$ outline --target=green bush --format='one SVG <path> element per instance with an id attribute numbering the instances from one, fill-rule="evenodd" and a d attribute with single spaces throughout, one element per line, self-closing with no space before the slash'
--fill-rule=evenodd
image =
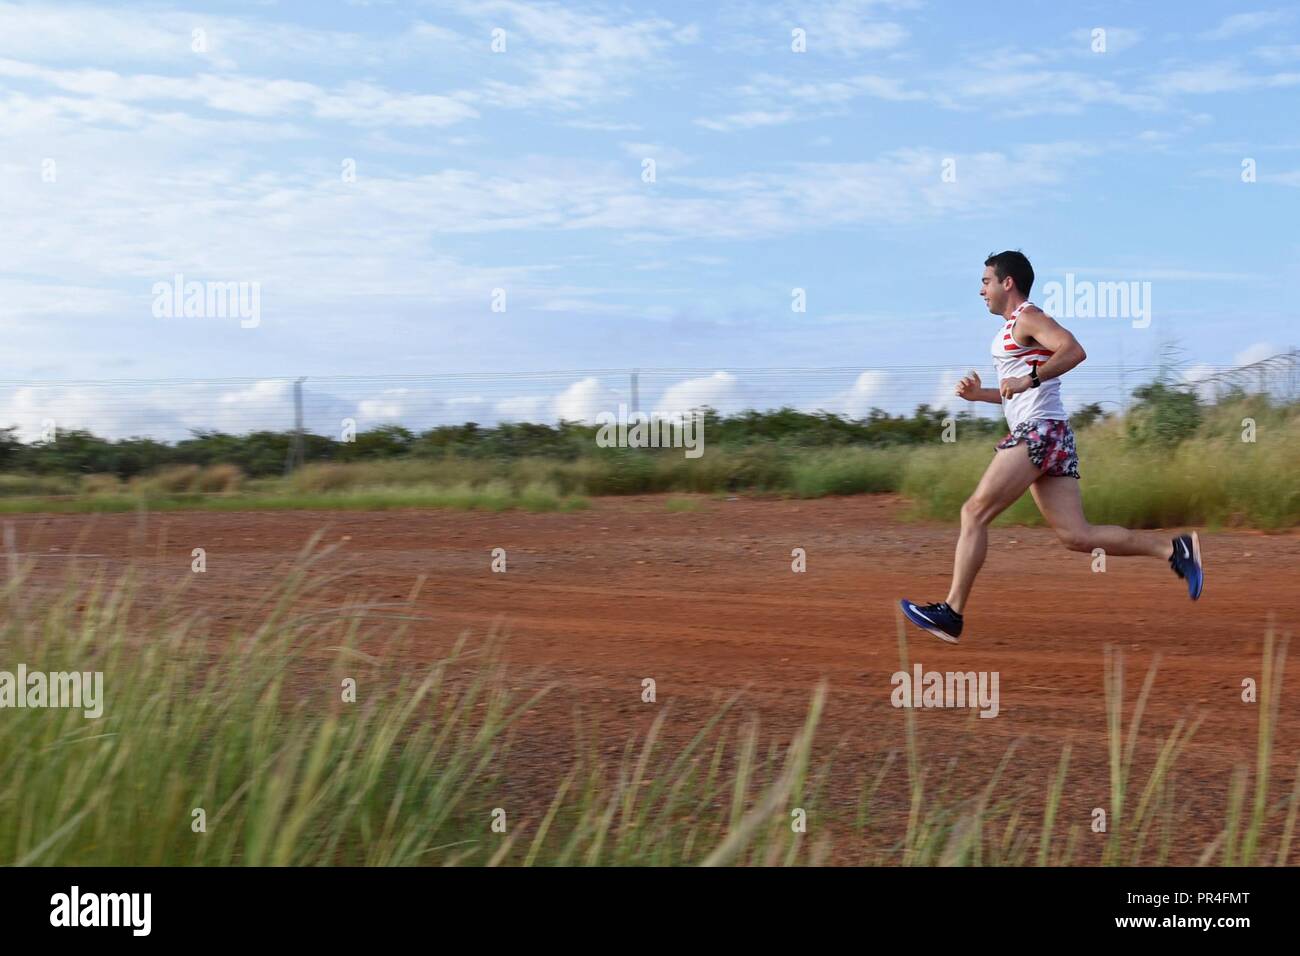
<path id="1" fill-rule="evenodd" d="M 1196 434 L 1201 418 L 1200 403 L 1195 393 L 1189 389 L 1175 388 L 1159 381 L 1150 385 L 1139 388 L 1132 393 L 1139 401 L 1126 415 L 1128 435 L 1132 442 L 1139 445 L 1174 445 Z"/>

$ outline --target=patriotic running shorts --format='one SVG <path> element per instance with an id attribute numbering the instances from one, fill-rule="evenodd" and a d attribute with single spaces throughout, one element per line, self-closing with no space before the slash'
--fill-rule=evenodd
<path id="1" fill-rule="evenodd" d="M 1022 423 L 995 446 L 999 449 L 1011 448 L 1023 441 L 1027 446 L 1030 459 L 1044 474 L 1054 477 L 1080 477 L 1074 435 L 1067 420 L 1036 419 Z"/>

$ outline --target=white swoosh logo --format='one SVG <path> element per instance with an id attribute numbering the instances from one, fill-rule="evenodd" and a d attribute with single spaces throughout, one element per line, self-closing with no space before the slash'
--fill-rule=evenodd
<path id="1" fill-rule="evenodd" d="M 934 621 L 926 615 L 914 604 L 909 604 L 909 606 L 914 613 L 928 622 L 937 626 L 937 622 Z"/>
<path id="2" fill-rule="evenodd" d="M 1190 558 L 1190 553 L 1187 546 L 1186 542 L 1180 542 L 1184 550 L 1184 554 L 1185 558 Z"/>

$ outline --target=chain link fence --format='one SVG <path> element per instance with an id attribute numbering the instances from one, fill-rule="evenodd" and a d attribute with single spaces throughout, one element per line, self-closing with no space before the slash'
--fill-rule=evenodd
<path id="1" fill-rule="evenodd" d="M 470 423 L 593 421 L 602 413 L 619 414 L 620 409 L 670 415 L 707 405 L 724 415 L 789 407 L 805 412 L 830 412 L 856 419 L 868 417 L 875 408 L 893 415 L 911 415 L 921 404 L 993 419 L 1000 411 L 989 403 L 965 403 L 952 395 L 956 383 L 970 368 L 892 367 L 701 369 L 615 369 L 536 372 L 193 380 L 31 381 L 0 382 L 0 424 L 25 443 L 48 440 L 70 430 L 84 430 L 107 440 L 139 437 L 171 442 L 202 432 L 304 431 L 337 438 L 349 428 L 358 433 L 384 424 L 399 424 L 417 433 L 434 427 Z M 1108 413 L 1125 411 L 1134 389 L 1163 375 L 1196 390 L 1204 401 L 1215 402 L 1236 391 L 1267 394 L 1277 401 L 1296 401 L 1298 352 L 1294 349 L 1243 367 L 1197 366 L 1194 373 L 1157 367 L 1080 366 L 1064 380 L 1062 393 L 1071 412 L 1095 404 Z"/>

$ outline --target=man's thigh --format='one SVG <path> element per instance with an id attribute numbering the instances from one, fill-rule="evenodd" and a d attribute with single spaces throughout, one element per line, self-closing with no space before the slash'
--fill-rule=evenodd
<path id="1" fill-rule="evenodd" d="M 1023 442 L 1011 447 L 997 450 L 972 496 L 972 500 L 988 518 L 992 518 L 1014 503 L 1041 475 L 1041 471 L 1029 458 L 1027 446 Z"/>
<path id="2" fill-rule="evenodd" d="M 1089 526 L 1082 507 L 1081 492 L 1078 479 L 1071 477 L 1057 477 L 1045 475 L 1031 485 L 1031 492 L 1040 511 L 1050 526 L 1059 531 L 1080 530 Z"/>

